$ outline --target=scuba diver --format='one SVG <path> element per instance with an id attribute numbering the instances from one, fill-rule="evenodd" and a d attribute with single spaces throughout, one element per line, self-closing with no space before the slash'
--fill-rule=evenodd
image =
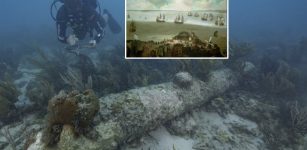
<path id="1" fill-rule="evenodd" d="M 91 39 L 88 43 L 87 47 L 91 48 L 95 48 L 97 43 L 99 43 L 103 38 L 105 34 L 105 28 L 107 24 L 113 33 L 117 33 L 121 32 L 121 28 L 119 24 L 115 21 L 111 14 L 104 8 L 102 15 L 101 12 L 100 5 L 97 0 L 55 0 L 51 6 L 51 15 L 56 22 L 57 33 L 58 39 L 60 42 L 70 45 L 65 49 L 72 50 L 79 48 L 79 45 L 76 43 L 80 40 L 83 40 L 88 33 Z M 53 16 L 53 10 L 57 2 L 59 2 L 63 4 L 57 11 L 56 17 Z M 72 33 L 67 36 L 67 30 L 69 26 L 72 30 Z M 97 11 L 97 7 L 99 7 L 99 12 Z"/>

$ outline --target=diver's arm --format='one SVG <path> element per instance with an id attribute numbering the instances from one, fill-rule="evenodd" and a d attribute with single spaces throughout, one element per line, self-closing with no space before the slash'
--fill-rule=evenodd
<path id="1" fill-rule="evenodd" d="M 62 6 L 59 10 L 56 17 L 56 21 L 57 35 L 59 41 L 63 43 L 67 43 L 67 38 L 66 33 L 67 23 L 66 12 L 64 6 Z"/>
<path id="2" fill-rule="evenodd" d="M 57 21 L 57 32 L 58 40 L 63 43 L 67 43 L 66 40 L 67 42 L 66 31 L 66 23 L 65 25 L 62 23 L 58 23 Z"/>

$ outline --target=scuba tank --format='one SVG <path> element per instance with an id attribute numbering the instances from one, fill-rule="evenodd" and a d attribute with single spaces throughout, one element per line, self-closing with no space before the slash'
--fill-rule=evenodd
<path id="1" fill-rule="evenodd" d="M 53 0 L 52 4 L 51 2 L 50 10 L 50 14 L 53 20 L 56 21 L 56 18 L 54 14 L 54 10 L 58 11 L 58 4 L 62 5 L 61 6 L 65 4 L 65 0 Z M 102 14 L 100 2 L 97 0 L 82 0 L 85 5 L 88 5 L 94 8 L 95 9 L 99 8 L 98 9 L 98 11 L 100 15 Z"/>

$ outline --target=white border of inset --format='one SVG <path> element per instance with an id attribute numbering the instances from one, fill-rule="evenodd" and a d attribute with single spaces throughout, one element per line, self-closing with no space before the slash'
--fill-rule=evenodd
<path id="1" fill-rule="evenodd" d="M 126 33 L 127 27 L 127 19 L 126 21 L 127 13 L 127 0 L 125 0 L 125 32 L 124 30 L 125 38 L 125 59 L 131 60 L 135 60 L 139 59 L 141 60 L 152 59 L 150 60 L 157 59 L 189 59 L 204 59 L 211 60 L 213 59 L 218 60 L 222 60 L 229 59 L 229 19 L 229 0 L 227 0 L 227 25 L 226 29 L 227 35 L 227 57 L 127 57 L 127 44 L 126 46 L 127 38 L 127 31 Z"/>

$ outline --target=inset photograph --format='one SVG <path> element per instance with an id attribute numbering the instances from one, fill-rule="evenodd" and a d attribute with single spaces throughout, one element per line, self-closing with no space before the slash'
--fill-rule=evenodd
<path id="1" fill-rule="evenodd" d="M 126 0 L 126 59 L 156 59 L 190 59 L 227 59 L 229 54 L 228 53 L 228 0 L 144 0 Z"/>

